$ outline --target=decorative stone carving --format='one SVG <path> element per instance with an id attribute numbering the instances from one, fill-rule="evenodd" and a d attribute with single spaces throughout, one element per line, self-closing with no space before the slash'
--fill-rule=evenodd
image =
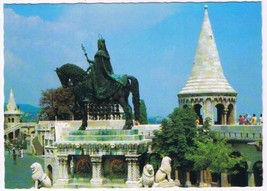
<path id="1" fill-rule="evenodd" d="M 143 169 L 142 177 L 140 179 L 140 184 L 144 187 L 152 187 L 154 183 L 154 169 L 152 165 L 150 164 L 146 164 Z"/>
<path id="2" fill-rule="evenodd" d="M 171 158 L 167 156 L 165 156 L 162 160 L 161 165 L 155 176 L 155 181 L 156 183 L 167 182 L 172 182 L 173 180 L 171 178 Z"/>
<path id="3" fill-rule="evenodd" d="M 51 182 L 50 178 L 43 172 L 43 168 L 42 168 L 41 164 L 38 163 L 36 162 L 34 163 L 30 166 L 32 170 L 32 178 L 34 181 L 35 182 L 34 187 L 35 189 L 44 188 L 42 187 L 47 188 L 51 188 L 52 185 Z"/>

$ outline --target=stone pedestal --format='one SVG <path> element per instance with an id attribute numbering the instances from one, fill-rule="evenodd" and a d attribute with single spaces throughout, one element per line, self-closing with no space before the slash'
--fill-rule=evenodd
<path id="1" fill-rule="evenodd" d="M 139 164 L 138 157 L 142 154 L 147 152 L 149 143 L 152 141 L 144 138 L 146 137 L 140 133 L 138 129 L 127 130 L 113 129 L 109 128 L 103 129 L 91 129 L 87 128 L 85 131 L 77 130 L 68 131 L 62 134 L 60 139 L 55 142 L 55 146 L 57 150 L 55 156 L 59 158 L 58 169 L 58 177 L 55 172 L 55 178 L 56 182 L 64 182 L 64 184 L 60 184 L 59 187 L 64 187 L 76 185 L 76 186 L 97 187 L 105 186 L 106 179 L 104 176 L 104 160 L 101 156 L 125 156 L 125 160 L 127 161 L 127 165 L 128 171 L 126 185 L 128 187 L 140 187 L 139 181 L 140 179 Z M 72 156 L 75 155 L 79 155 L 88 156 L 91 161 L 92 172 L 87 173 L 93 176 L 92 177 L 89 183 L 88 178 L 90 177 L 79 177 L 79 181 L 75 182 L 75 181 L 70 184 L 68 183 L 71 177 L 68 173 L 69 166 L 67 162 L 68 156 Z M 117 181 L 109 183 L 116 185 Z"/>

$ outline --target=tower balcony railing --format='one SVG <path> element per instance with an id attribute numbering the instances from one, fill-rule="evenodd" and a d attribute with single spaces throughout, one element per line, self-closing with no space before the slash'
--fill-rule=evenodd
<path id="1" fill-rule="evenodd" d="M 216 132 L 216 134 L 222 138 L 226 138 L 230 140 L 242 141 L 246 142 L 255 141 L 261 141 L 262 139 L 262 125 L 213 125 L 211 128 L 212 131 Z"/>

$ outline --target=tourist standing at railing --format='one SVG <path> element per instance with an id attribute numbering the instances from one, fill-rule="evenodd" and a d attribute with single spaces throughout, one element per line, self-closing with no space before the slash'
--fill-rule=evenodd
<path id="1" fill-rule="evenodd" d="M 257 118 L 255 114 L 254 113 L 251 121 L 252 126 L 253 125 L 256 125 L 257 123 Z"/>
<path id="2" fill-rule="evenodd" d="M 259 121 L 260 125 L 264 124 L 263 123 L 263 119 L 262 114 L 260 114 Z"/>
<path id="3" fill-rule="evenodd" d="M 242 115 L 239 115 L 239 120 L 238 118 L 239 125 L 243 125 L 244 123 L 244 119 Z"/>
<path id="4" fill-rule="evenodd" d="M 251 115 L 247 113 L 245 116 L 245 120 L 246 118 L 245 123 L 247 125 L 251 125 L 251 121 L 252 119 Z"/>

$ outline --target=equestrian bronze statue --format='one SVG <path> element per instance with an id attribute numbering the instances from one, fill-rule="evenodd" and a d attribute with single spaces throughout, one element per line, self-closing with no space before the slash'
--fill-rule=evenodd
<path id="1" fill-rule="evenodd" d="M 112 66 L 110 61 L 110 57 L 106 47 L 105 41 L 102 37 L 97 42 L 98 50 L 95 55 L 93 60 L 89 59 L 85 50 L 83 46 L 82 47 L 87 61 L 89 65 L 88 69 L 85 71 L 77 65 L 71 64 L 65 64 L 59 68 L 55 69 L 57 74 L 63 87 L 69 87 L 71 88 L 77 102 L 81 108 L 82 120 L 82 124 L 79 130 L 84 130 L 87 126 L 87 105 L 92 103 L 95 104 L 111 103 L 115 103 L 119 104 L 122 108 L 125 116 L 125 124 L 123 129 L 127 130 L 132 128 L 133 124 L 132 109 L 128 102 L 129 94 L 132 93 L 132 100 L 134 108 L 134 116 L 136 121 L 140 120 L 139 119 L 140 106 L 139 89 L 138 81 L 135 77 L 128 75 L 120 75 L 114 74 Z"/>

